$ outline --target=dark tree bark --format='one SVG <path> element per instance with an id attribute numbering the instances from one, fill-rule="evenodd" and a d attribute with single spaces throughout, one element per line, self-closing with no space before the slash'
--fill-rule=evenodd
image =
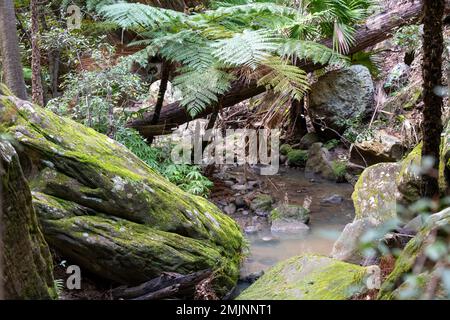
<path id="1" fill-rule="evenodd" d="M 355 35 L 354 45 L 350 49 L 348 54 L 353 54 L 387 39 L 392 36 L 392 31 L 400 27 L 417 21 L 421 12 L 421 1 L 413 1 L 401 6 L 394 10 L 382 13 L 374 17 L 370 18 L 364 26 L 359 27 Z M 154 135 L 158 135 L 170 133 L 171 129 L 192 119 L 183 107 L 177 102 L 165 106 L 161 113 L 159 121 L 155 127 L 150 124 L 153 117 L 152 113 L 146 114 L 143 119 L 138 119 L 129 123 L 129 127 L 133 128 L 139 131 L 144 137 L 148 138 Z M 236 82 L 232 85 L 230 90 L 222 97 L 222 107 L 227 108 L 252 97 L 265 92 L 265 87 L 258 87 L 255 81 L 248 84 L 244 84 L 240 82 Z M 308 72 L 314 71 L 323 67 L 323 65 L 316 65 L 307 61 L 301 61 L 296 65 Z M 195 117 L 202 118 L 213 112 L 215 106 L 211 105 L 202 112 Z M 331 39 L 326 39 L 321 43 L 331 48 L 333 45 Z"/>
<path id="2" fill-rule="evenodd" d="M 1 218 L 0 247 L 2 267 L 0 277 L 3 282 L 3 299 L 48 299 L 56 297 L 52 272 L 52 263 L 49 249 L 39 228 L 36 215 L 32 203 L 32 196 L 20 164 L 18 155 L 10 143 L 0 140 L 0 200 L 2 216 Z"/>
<path id="3" fill-rule="evenodd" d="M 423 141 L 422 158 L 427 157 L 434 158 L 434 171 L 423 175 L 423 196 L 430 197 L 434 197 L 439 195 L 438 173 L 439 167 L 441 133 L 443 129 L 442 120 L 442 114 L 443 98 L 436 93 L 439 86 L 442 86 L 442 57 L 444 48 L 443 37 L 443 20 L 445 5 L 445 0 L 424 0 L 423 11 L 423 22 L 424 26 L 423 45 L 424 54 L 423 61 L 423 94 L 424 100 L 423 123 Z"/>
<path id="4" fill-rule="evenodd" d="M 295 137 L 299 137 L 300 138 L 304 136 L 304 135 L 308 133 L 307 126 L 305 108 L 305 98 L 303 98 L 299 101 L 294 99 L 291 104 L 291 108 L 290 110 L 292 131 Z"/>
<path id="5" fill-rule="evenodd" d="M 3 63 L 4 82 L 15 95 L 20 98 L 26 100 L 27 96 L 21 61 L 16 25 L 16 20 L 13 1 L 11 0 L 0 0 L 0 46 Z"/>
<path id="6" fill-rule="evenodd" d="M 39 7 L 37 0 L 30 0 L 31 24 L 31 34 L 32 56 L 32 61 L 31 65 L 32 71 L 32 102 L 44 107 L 44 96 L 42 83 L 41 72 L 41 56 L 39 46 Z"/>

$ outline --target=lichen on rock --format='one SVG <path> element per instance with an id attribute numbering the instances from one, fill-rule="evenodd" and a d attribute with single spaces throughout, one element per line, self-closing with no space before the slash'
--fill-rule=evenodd
<path id="1" fill-rule="evenodd" d="M 312 255 L 304 255 L 291 258 L 278 264 L 269 270 L 237 298 L 239 300 L 346 300 L 358 295 L 362 294 L 367 291 L 366 281 L 368 275 L 367 268 L 332 259 L 327 257 Z"/>
<path id="2" fill-rule="evenodd" d="M 237 282 L 243 237 L 237 224 L 206 199 L 188 194 L 169 182 L 119 143 L 87 127 L 22 100 L 11 97 L 0 97 L 6 102 L 0 111 L 0 115 L 15 114 L 6 121 L 1 121 L 8 133 L 16 137 L 23 151 L 22 157 L 27 166 L 28 178 L 34 194 L 34 204 L 46 238 L 50 245 L 58 249 L 61 254 L 102 277 L 125 284 L 134 283 L 158 276 L 163 271 L 186 273 L 208 268 L 215 271 L 218 293 L 223 294 Z M 124 233 L 114 227 L 120 225 L 125 229 Z"/>

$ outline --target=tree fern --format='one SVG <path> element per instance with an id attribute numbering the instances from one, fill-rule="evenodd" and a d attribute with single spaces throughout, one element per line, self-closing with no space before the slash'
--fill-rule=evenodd
<path id="1" fill-rule="evenodd" d="M 168 23 L 174 23 L 177 21 L 181 21 L 185 18 L 184 14 L 176 11 L 154 7 L 142 4 L 118 3 L 111 5 L 103 6 L 99 11 L 100 14 L 113 21 L 123 28 L 147 28 L 154 29 Z"/>
<path id="2" fill-rule="evenodd" d="M 173 80 L 174 85 L 178 87 L 183 92 L 183 98 L 180 103 L 183 106 L 187 108 L 188 113 L 194 116 L 202 111 L 213 102 L 218 102 L 218 96 L 223 94 L 230 88 L 231 80 L 234 78 L 228 73 L 213 67 L 202 71 L 196 70 L 189 70 L 184 72 Z"/>
<path id="3" fill-rule="evenodd" d="M 272 70 L 264 76 L 258 81 L 258 85 L 265 86 L 277 93 L 282 93 L 288 95 L 294 99 L 300 100 L 304 94 L 309 88 L 309 84 L 306 72 L 298 67 L 291 65 L 278 57 L 272 56 L 264 61 L 264 65 L 270 68 Z"/>
<path id="4" fill-rule="evenodd" d="M 223 63 L 232 67 L 241 66 L 248 67 L 254 70 L 261 62 L 271 55 L 271 54 L 277 47 L 274 37 L 266 30 L 244 30 L 241 34 L 236 34 L 231 38 L 217 41 L 212 45 L 217 49 L 212 53 Z"/>
<path id="5" fill-rule="evenodd" d="M 299 40 L 295 40 L 289 39 L 282 44 L 279 48 L 278 52 L 281 56 L 290 57 L 301 60 L 306 60 L 311 61 L 315 64 L 320 64 L 325 65 L 327 64 L 344 65 L 348 64 L 348 58 L 325 46 L 316 42 L 311 41 Z"/>

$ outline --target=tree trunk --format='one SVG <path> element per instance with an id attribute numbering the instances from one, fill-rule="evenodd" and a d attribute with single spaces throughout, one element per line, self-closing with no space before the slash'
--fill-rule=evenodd
<path id="1" fill-rule="evenodd" d="M 308 133 L 305 112 L 305 99 L 304 97 L 299 101 L 295 99 L 292 102 L 290 111 L 291 119 L 292 132 L 294 136 L 300 138 L 304 136 L 304 135 Z"/>
<path id="2" fill-rule="evenodd" d="M 415 1 L 406 4 L 394 10 L 377 15 L 369 19 L 365 25 L 360 27 L 356 32 L 354 44 L 350 49 L 348 54 L 353 54 L 378 43 L 392 36 L 391 31 L 399 27 L 409 24 L 418 20 L 421 10 L 421 1 Z M 170 133 L 171 129 L 192 119 L 183 107 L 180 106 L 179 101 L 166 106 L 161 113 L 157 129 L 149 125 L 154 114 L 150 113 L 145 115 L 143 119 L 138 119 L 131 122 L 128 126 L 139 131 L 144 137 L 148 138 L 152 135 L 158 135 Z M 244 84 L 240 82 L 235 82 L 231 87 L 227 94 L 222 97 L 223 108 L 227 108 L 261 93 L 265 92 L 265 87 L 258 87 L 255 81 L 248 84 Z M 308 72 L 314 71 L 323 67 L 323 65 L 316 65 L 310 62 L 300 61 L 298 66 Z M 202 118 L 213 112 L 214 106 L 211 105 L 202 112 L 195 117 Z M 331 39 L 327 39 L 321 42 L 331 48 L 333 45 Z"/>
<path id="3" fill-rule="evenodd" d="M 39 228 L 35 212 L 32 203 L 31 193 L 21 168 L 18 155 L 10 143 L 0 140 L 0 183 L 1 187 L 0 200 L 2 215 L 0 246 L 2 269 L 0 277 L 3 281 L 3 299 L 47 299 L 56 298 L 52 270 L 52 263 L 49 249 Z"/>
<path id="4" fill-rule="evenodd" d="M 424 0 L 423 13 L 424 34 L 423 39 L 423 48 L 424 52 L 423 61 L 423 94 L 424 100 L 423 123 L 423 139 L 422 158 L 427 157 L 434 159 L 434 171 L 424 174 L 423 179 L 423 196 L 432 198 L 439 195 L 438 173 L 439 169 L 439 159 L 441 135 L 443 129 L 442 120 L 442 115 L 443 97 L 437 94 L 437 88 L 442 85 L 442 58 L 444 46 L 443 39 L 443 18 L 445 6 L 445 0 Z"/>
<path id="5" fill-rule="evenodd" d="M 150 125 L 154 125 L 158 124 L 162 107 L 163 107 L 165 96 L 165 94 L 167 90 L 168 83 L 170 76 L 171 67 L 170 62 L 166 61 L 163 61 L 161 74 L 160 85 L 157 99 L 152 119 Z M 153 136 L 152 136 L 147 140 L 150 145 L 153 141 Z"/>
<path id="6" fill-rule="evenodd" d="M 19 48 L 19 43 L 17 34 L 15 13 L 14 10 L 14 5 L 12 0 L 0 0 L 0 44 L 1 54 L 3 61 L 3 66 L 4 82 L 16 96 L 22 99 L 27 99 L 26 88 L 23 73 Z"/>
<path id="7" fill-rule="evenodd" d="M 42 82 L 41 73 L 41 56 L 39 46 L 39 10 L 37 0 L 30 0 L 31 22 L 31 34 L 32 56 L 32 61 L 31 65 L 32 69 L 32 102 L 44 107 L 44 98 Z"/>

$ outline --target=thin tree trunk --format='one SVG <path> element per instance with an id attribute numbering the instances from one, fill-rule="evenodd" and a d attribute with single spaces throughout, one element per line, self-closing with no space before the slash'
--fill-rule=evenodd
<path id="1" fill-rule="evenodd" d="M 39 9 L 38 5 L 37 0 L 30 0 L 31 22 L 31 33 L 32 55 L 32 61 L 31 65 L 32 69 L 32 102 L 44 107 L 44 99 L 42 82 L 41 73 L 41 56 L 39 46 Z"/>
<path id="2" fill-rule="evenodd" d="M 443 129 L 442 120 L 442 114 L 443 98 L 436 93 L 439 86 L 442 86 L 442 59 L 444 46 L 443 41 L 443 18 L 445 6 L 445 0 L 424 0 L 423 11 L 424 37 L 423 40 L 424 55 L 423 60 L 423 92 L 424 100 L 423 123 L 423 141 L 422 158 L 426 157 L 430 157 L 434 159 L 434 171 L 423 175 L 423 196 L 434 197 L 439 195 L 438 173 L 439 167 L 441 133 Z"/>
<path id="3" fill-rule="evenodd" d="M 151 121 L 151 125 L 156 125 L 159 121 L 160 116 L 162 107 L 163 107 L 165 96 L 167 89 L 169 78 L 170 78 L 171 66 L 170 62 L 167 61 L 163 61 L 162 66 L 160 84 L 158 95 L 153 114 L 153 117 Z M 154 136 L 150 136 L 152 137 L 149 137 L 148 142 L 150 145 L 153 141 Z"/>
<path id="4" fill-rule="evenodd" d="M 295 137 L 299 137 L 300 138 L 304 136 L 304 135 L 308 133 L 305 112 L 305 99 L 304 97 L 299 101 L 294 99 L 291 104 L 291 111 L 290 109 L 292 131 Z"/>
<path id="5" fill-rule="evenodd" d="M 19 43 L 16 26 L 16 21 L 13 0 L 0 0 L 0 46 L 3 63 L 4 82 L 15 95 L 20 98 L 25 100 L 27 97 L 26 88 L 23 73 L 19 48 Z"/>

